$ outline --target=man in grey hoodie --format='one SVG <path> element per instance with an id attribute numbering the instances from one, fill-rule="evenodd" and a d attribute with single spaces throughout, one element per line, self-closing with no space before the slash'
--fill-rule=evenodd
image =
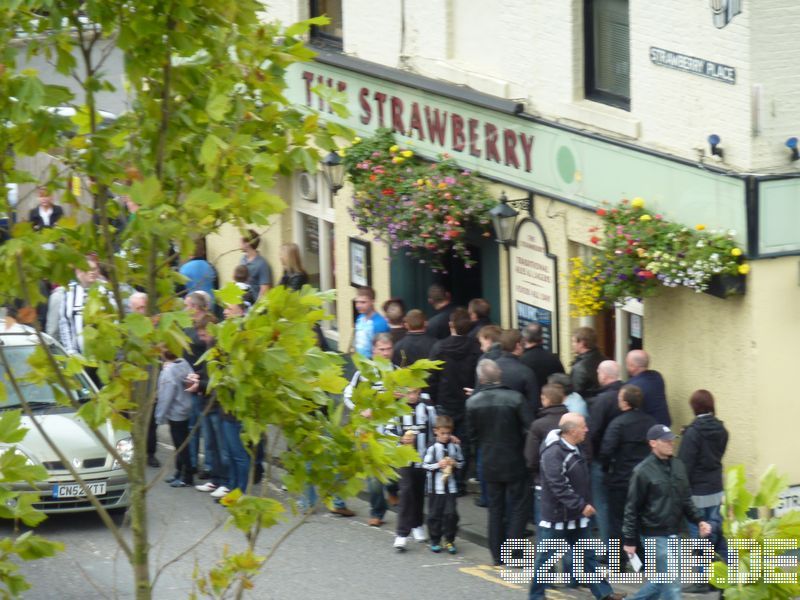
<path id="1" fill-rule="evenodd" d="M 188 440 L 190 430 L 189 421 L 192 409 L 192 395 L 186 389 L 190 382 L 186 379 L 194 372 L 186 359 L 177 357 L 167 350 L 163 351 L 164 362 L 158 381 L 158 399 L 155 412 L 155 419 L 157 424 L 168 423 L 174 447 L 177 451 L 175 458 L 176 471 L 173 477 L 166 479 L 173 488 L 193 486 L 193 469 L 191 465 Z"/>

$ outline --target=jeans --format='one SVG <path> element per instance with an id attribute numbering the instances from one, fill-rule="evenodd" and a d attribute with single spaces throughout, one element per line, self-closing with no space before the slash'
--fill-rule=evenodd
<path id="1" fill-rule="evenodd" d="M 565 529 L 559 530 L 552 528 L 538 527 L 537 532 L 537 547 L 543 540 L 552 539 L 564 539 L 571 549 L 578 540 L 590 538 L 588 528 Z M 536 575 L 541 567 L 552 555 L 554 551 L 548 550 L 542 553 L 537 550 L 534 570 L 534 574 L 529 593 L 529 600 L 545 600 L 545 590 L 549 584 L 540 581 Z M 607 580 L 603 580 L 599 583 L 589 583 L 590 590 L 596 599 L 600 599 L 612 594 L 613 590 Z M 588 573 L 597 572 L 597 564 L 594 550 L 586 550 L 584 554 L 584 563 L 583 572 Z M 573 561 L 571 550 L 564 558 L 565 565 L 572 565 Z"/>
<path id="2" fill-rule="evenodd" d="M 507 482 L 487 481 L 489 519 L 488 528 L 489 548 L 495 564 L 500 564 L 502 543 L 507 539 L 520 539 L 524 537 L 525 527 L 529 519 L 530 497 L 530 481 L 526 477 L 515 481 Z"/>
<path id="3" fill-rule="evenodd" d="M 208 437 L 212 442 L 212 449 L 210 454 L 211 474 L 211 481 L 218 486 L 225 486 L 231 489 L 230 482 L 230 459 L 227 446 L 222 429 L 222 420 L 218 410 L 214 409 L 207 414 L 205 420 Z"/>
<path id="4" fill-rule="evenodd" d="M 722 534 L 722 518 L 720 512 L 720 505 L 712 506 L 699 509 L 703 516 L 702 520 L 708 522 L 712 528 L 712 532 L 709 538 L 713 545 L 716 553 L 724 557 L 727 557 L 727 544 L 725 539 Z M 699 531 L 698 526 L 691 522 L 688 522 L 689 538 L 699 538 Z"/>
<path id="5" fill-rule="evenodd" d="M 207 426 L 207 419 L 203 418 L 202 415 L 204 408 L 205 398 L 199 394 L 192 394 L 192 410 L 189 421 L 190 432 L 195 426 L 200 419 L 200 426 L 191 437 L 189 444 L 192 465 L 196 470 L 205 470 L 210 472 L 212 470 L 211 461 L 211 457 L 213 450 L 211 446 L 212 441 Z M 201 435 L 204 440 L 204 451 L 205 467 L 200 469 L 199 460 L 199 445 Z"/>
<path id="6" fill-rule="evenodd" d="M 308 510 L 316 505 L 319 499 L 314 485 L 308 484 L 305 489 L 304 493 L 298 502 L 298 507 L 301 512 Z M 335 508 L 347 508 L 344 500 L 337 496 L 333 497 L 333 504 Z"/>
<path id="7" fill-rule="evenodd" d="M 648 580 L 629 600 L 657 600 L 660 596 L 665 600 L 681 600 L 681 587 L 679 581 L 679 573 L 675 571 L 675 580 L 670 583 L 656 583 Z M 659 536 L 655 537 L 642 537 L 643 547 L 647 540 L 655 540 L 656 550 L 656 573 L 664 574 L 668 572 L 668 562 L 670 561 L 677 566 L 680 562 L 680 544 L 674 544 L 671 549 L 669 543 L 670 538 L 679 542 L 677 536 Z M 649 558 L 646 551 L 644 557 Z M 644 575 L 648 577 L 647 569 Z"/>
<path id="8" fill-rule="evenodd" d="M 541 513 L 542 493 L 541 486 L 533 485 L 533 522 L 534 526 L 538 529 L 541 518 Z"/>
<path id="9" fill-rule="evenodd" d="M 377 479 L 371 477 L 367 479 L 367 486 L 369 495 L 370 511 L 370 516 L 373 518 L 383 519 L 388 508 L 386 499 L 384 493 L 384 484 Z"/>
<path id="10" fill-rule="evenodd" d="M 605 482 L 605 475 L 599 462 L 596 461 L 592 463 L 590 472 L 591 480 L 592 504 L 597 511 L 593 518 L 593 524 L 597 528 L 599 537 L 604 543 L 608 544 L 609 534 L 609 512 L 608 491 Z"/>
<path id="11" fill-rule="evenodd" d="M 250 465 L 250 457 L 241 439 L 241 432 L 242 426 L 240 422 L 226 419 L 222 419 L 222 430 L 227 447 L 230 459 L 230 489 L 239 489 L 246 494 Z"/>

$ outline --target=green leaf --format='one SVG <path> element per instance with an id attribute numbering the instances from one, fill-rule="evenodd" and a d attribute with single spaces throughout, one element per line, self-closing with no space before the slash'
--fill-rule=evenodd
<path id="1" fill-rule="evenodd" d="M 0 443 L 9 444 L 18 443 L 22 441 L 27 433 L 28 429 L 21 426 L 21 410 L 9 410 L 0 414 Z"/>
<path id="2" fill-rule="evenodd" d="M 787 486 L 788 479 L 779 475 L 774 465 L 770 465 L 766 472 L 762 476 L 759 485 L 758 492 L 754 500 L 755 506 L 769 508 L 773 508 L 779 504 L 780 500 L 780 494 Z"/>
<path id="3" fill-rule="evenodd" d="M 206 112 L 211 120 L 215 121 L 219 121 L 223 120 L 226 114 L 230 110 L 231 102 L 231 98 L 226 94 L 217 94 L 210 98 L 206 105 Z"/>
<path id="4" fill-rule="evenodd" d="M 244 291 L 233 282 L 230 282 L 214 293 L 216 299 L 222 304 L 241 304 Z"/>
<path id="5" fill-rule="evenodd" d="M 138 313 L 131 313 L 126 316 L 125 321 L 130 332 L 139 337 L 146 337 L 154 331 L 154 327 L 152 321 L 148 316 Z"/>

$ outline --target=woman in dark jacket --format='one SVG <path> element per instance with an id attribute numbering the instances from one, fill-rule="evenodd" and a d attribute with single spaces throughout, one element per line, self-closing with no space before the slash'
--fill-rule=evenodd
<path id="1" fill-rule="evenodd" d="M 722 501 L 723 489 L 722 459 L 728 443 L 728 433 L 721 421 L 715 417 L 715 407 L 713 395 L 708 390 L 700 389 L 691 395 L 689 403 L 697 418 L 683 431 L 678 456 L 685 464 L 690 482 L 693 502 L 703 514 L 703 519 L 711 524 L 713 529 L 711 539 L 717 551 L 721 553 L 724 549 L 724 541 L 721 535 L 721 525 L 720 506 Z M 689 528 L 690 537 L 698 537 L 697 527 L 690 523 Z"/>
<path id="2" fill-rule="evenodd" d="M 309 282 L 309 278 L 306 272 L 303 268 L 298 245 L 294 243 L 284 243 L 280 249 L 280 261 L 284 268 L 284 272 L 279 284 L 298 292 L 303 286 Z"/>

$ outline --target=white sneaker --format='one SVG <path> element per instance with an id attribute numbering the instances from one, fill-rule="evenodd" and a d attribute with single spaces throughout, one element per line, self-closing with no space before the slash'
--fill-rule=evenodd
<path id="1" fill-rule="evenodd" d="M 406 550 L 407 537 L 403 537 L 397 536 L 395 539 L 393 546 L 396 549 L 401 552 Z"/>
<path id="2" fill-rule="evenodd" d="M 220 486 L 212 492 L 211 492 L 210 496 L 216 498 L 221 498 L 227 495 L 231 490 L 224 486 Z"/>
<path id="3" fill-rule="evenodd" d="M 425 532 L 425 528 L 422 526 L 416 527 L 411 530 L 412 535 L 415 541 L 421 543 L 427 541 L 427 537 Z"/>
<path id="4" fill-rule="evenodd" d="M 211 482 L 206 482 L 206 483 L 194 486 L 197 491 L 204 492 L 211 492 L 217 489 L 217 485 Z"/>

